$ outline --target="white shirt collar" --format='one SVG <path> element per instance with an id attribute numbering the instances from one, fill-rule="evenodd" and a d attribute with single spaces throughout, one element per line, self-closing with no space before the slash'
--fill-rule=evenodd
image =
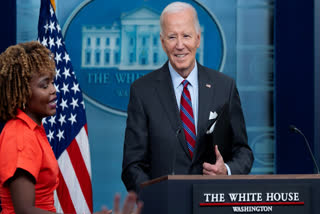
<path id="1" fill-rule="evenodd" d="M 168 62 L 169 68 L 169 69 L 173 84 L 173 88 L 175 89 L 179 87 L 181 83 L 184 79 L 179 73 L 175 71 L 170 62 L 170 61 Z M 195 65 L 193 69 L 186 79 L 192 87 L 197 87 L 198 83 L 198 73 L 197 64 L 195 61 Z"/>

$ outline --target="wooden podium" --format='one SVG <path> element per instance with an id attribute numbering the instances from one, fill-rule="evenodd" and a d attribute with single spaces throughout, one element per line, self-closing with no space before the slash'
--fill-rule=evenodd
<path id="1" fill-rule="evenodd" d="M 143 214 L 198 214 L 221 213 L 225 214 L 232 213 L 262 213 L 285 214 L 320 214 L 320 175 L 302 175 L 242 175 L 220 176 L 186 175 L 170 175 L 162 177 L 143 183 L 139 197 L 144 203 Z"/>

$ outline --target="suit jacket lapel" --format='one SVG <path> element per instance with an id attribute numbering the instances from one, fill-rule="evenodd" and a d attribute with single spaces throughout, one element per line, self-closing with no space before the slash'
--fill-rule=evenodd
<path id="1" fill-rule="evenodd" d="M 215 88 L 213 84 L 213 80 L 211 79 L 210 78 L 203 66 L 202 67 L 199 63 L 197 64 L 198 68 L 198 79 L 199 95 L 198 116 L 197 137 L 195 151 L 193 157 L 193 161 L 198 160 L 199 151 L 201 151 L 201 147 L 202 147 L 204 143 L 200 138 L 205 135 L 205 133 L 208 127 L 207 128 L 209 117 L 210 107 L 214 101 Z"/>
<path id="2" fill-rule="evenodd" d="M 159 99 L 165 111 L 168 116 L 170 122 L 173 130 L 175 130 L 176 137 L 178 138 L 181 145 L 188 156 L 189 158 L 190 156 L 185 139 L 185 138 L 180 117 L 179 108 L 178 108 L 176 99 L 172 83 L 172 80 L 169 72 L 168 63 L 167 63 L 159 70 L 159 74 L 157 79 L 157 83 L 156 90 L 159 97 Z"/>

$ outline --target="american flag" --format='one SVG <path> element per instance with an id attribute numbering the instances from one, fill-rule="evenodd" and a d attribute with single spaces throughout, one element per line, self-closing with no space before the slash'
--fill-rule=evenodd
<path id="1" fill-rule="evenodd" d="M 69 55 L 66 50 L 61 30 L 56 17 L 53 5 L 50 0 L 41 0 L 41 4 L 38 27 L 38 41 L 51 50 L 54 55 L 56 66 L 56 75 L 54 83 L 57 91 L 57 110 L 55 115 L 44 119 L 43 124 L 46 130 L 47 136 L 58 162 L 60 170 L 59 185 L 55 194 L 55 205 L 58 213 L 92 213 L 93 209 L 92 194 L 90 155 L 84 102 L 81 91 L 72 66 Z"/>

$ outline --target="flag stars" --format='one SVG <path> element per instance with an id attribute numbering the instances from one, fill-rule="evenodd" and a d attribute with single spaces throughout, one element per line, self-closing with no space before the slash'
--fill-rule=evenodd
<path id="1" fill-rule="evenodd" d="M 47 138 L 49 139 L 50 143 L 54 137 L 54 135 L 53 137 L 54 131 L 49 130 L 49 135 L 48 133 Z"/>
<path id="2" fill-rule="evenodd" d="M 50 20 L 50 24 L 48 28 L 50 29 L 51 33 L 55 30 L 56 30 L 55 26 L 54 25 L 55 23 L 51 21 Z"/>
<path id="3" fill-rule="evenodd" d="M 58 121 L 60 122 L 60 126 L 64 125 L 62 124 L 67 122 L 66 121 L 65 118 L 66 116 L 62 114 L 60 114 L 60 117 Z"/>
<path id="4" fill-rule="evenodd" d="M 62 145 L 70 143 L 66 141 L 74 139 L 73 133 L 69 133 L 69 131 L 73 126 L 78 124 L 81 125 L 86 120 L 82 120 L 82 117 L 85 117 L 83 110 L 85 106 L 81 93 L 80 86 L 76 79 L 74 70 L 72 69 L 70 56 L 65 49 L 65 43 L 61 34 L 62 30 L 56 19 L 54 8 L 50 6 L 46 11 L 46 17 L 40 18 L 40 29 L 38 39 L 39 43 L 50 49 L 54 54 L 53 58 L 56 64 L 56 74 L 54 84 L 58 98 L 56 115 L 47 118 L 42 121 L 47 132 L 46 135 L 55 153 L 60 151 L 55 147 L 58 145 Z"/>
<path id="5" fill-rule="evenodd" d="M 79 90 L 80 93 L 79 84 L 76 84 L 74 81 L 73 83 L 73 87 L 71 88 L 73 91 L 75 95 Z"/>
<path id="6" fill-rule="evenodd" d="M 50 12 L 51 18 L 53 16 L 54 12 L 53 8 L 52 7 L 51 5 L 50 7 Z"/>
<path id="7" fill-rule="evenodd" d="M 56 74 L 55 79 L 56 77 L 56 81 L 59 77 L 61 77 L 60 73 L 60 69 L 55 68 L 57 69 L 55 69 Z"/>
<path id="8" fill-rule="evenodd" d="M 49 27 L 48 23 L 47 23 L 43 26 L 45 30 L 45 35 L 47 32 Z"/>
<path id="9" fill-rule="evenodd" d="M 63 86 L 61 90 L 64 92 L 64 96 L 66 92 L 69 92 L 68 86 L 70 85 L 68 84 L 63 83 Z"/>
<path id="10" fill-rule="evenodd" d="M 57 22 L 56 27 L 58 34 L 61 30 L 61 28 L 59 24 Z"/>
<path id="11" fill-rule="evenodd" d="M 74 107 L 79 107 L 78 103 L 78 99 L 76 99 L 72 98 L 72 102 L 69 104 L 73 106 L 73 110 L 76 108 Z"/>
<path id="12" fill-rule="evenodd" d="M 56 85 L 54 82 L 54 85 L 56 89 L 56 93 L 60 93 L 59 86 L 60 85 Z"/>
<path id="13" fill-rule="evenodd" d="M 82 103 L 83 109 L 85 109 L 85 104 L 83 100 L 82 99 L 81 105 Z"/>
<path id="14" fill-rule="evenodd" d="M 70 69 L 64 68 L 64 70 L 63 74 L 65 77 L 66 80 L 68 78 L 66 77 L 71 77 L 70 73 Z"/>
<path id="15" fill-rule="evenodd" d="M 65 52 L 65 56 L 63 58 L 65 61 L 67 65 L 68 61 L 70 61 L 69 54 L 68 56 L 67 52 Z"/>
<path id="16" fill-rule="evenodd" d="M 62 109 L 63 112 L 64 110 L 64 108 L 68 108 L 67 104 L 67 100 L 64 100 L 62 97 L 62 100 L 60 104 L 60 105 Z"/>
<path id="17" fill-rule="evenodd" d="M 68 119 L 71 123 L 71 125 L 74 125 L 72 124 L 77 122 L 76 119 L 76 113 L 74 116 L 71 112 L 70 118 Z"/>
<path id="18" fill-rule="evenodd" d="M 47 47 L 48 46 L 47 39 L 48 38 L 43 37 L 43 39 L 41 43 L 43 46 Z"/>
<path id="19" fill-rule="evenodd" d="M 54 38 L 49 37 L 49 43 L 50 48 L 51 50 L 52 46 L 55 46 Z"/>
<path id="20" fill-rule="evenodd" d="M 58 140 L 61 141 L 61 139 L 64 139 L 64 130 L 61 131 L 59 128 L 58 133 L 56 136 L 60 139 Z"/>
<path id="21" fill-rule="evenodd" d="M 47 118 L 43 118 L 42 121 L 43 126 L 45 124 L 47 124 L 46 119 Z"/>
<path id="22" fill-rule="evenodd" d="M 50 122 L 52 128 L 53 124 L 56 124 L 55 120 L 56 116 L 54 115 L 53 117 L 52 115 L 48 121 Z"/>
<path id="23" fill-rule="evenodd" d="M 55 59 L 56 63 L 57 67 L 59 63 L 61 61 L 62 61 L 61 57 L 61 53 L 56 53 Z"/>
<path id="24" fill-rule="evenodd" d="M 62 47 L 61 38 L 58 37 L 56 40 L 56 44 L 58 49 L 60 48 L 61 45 Z"/>

